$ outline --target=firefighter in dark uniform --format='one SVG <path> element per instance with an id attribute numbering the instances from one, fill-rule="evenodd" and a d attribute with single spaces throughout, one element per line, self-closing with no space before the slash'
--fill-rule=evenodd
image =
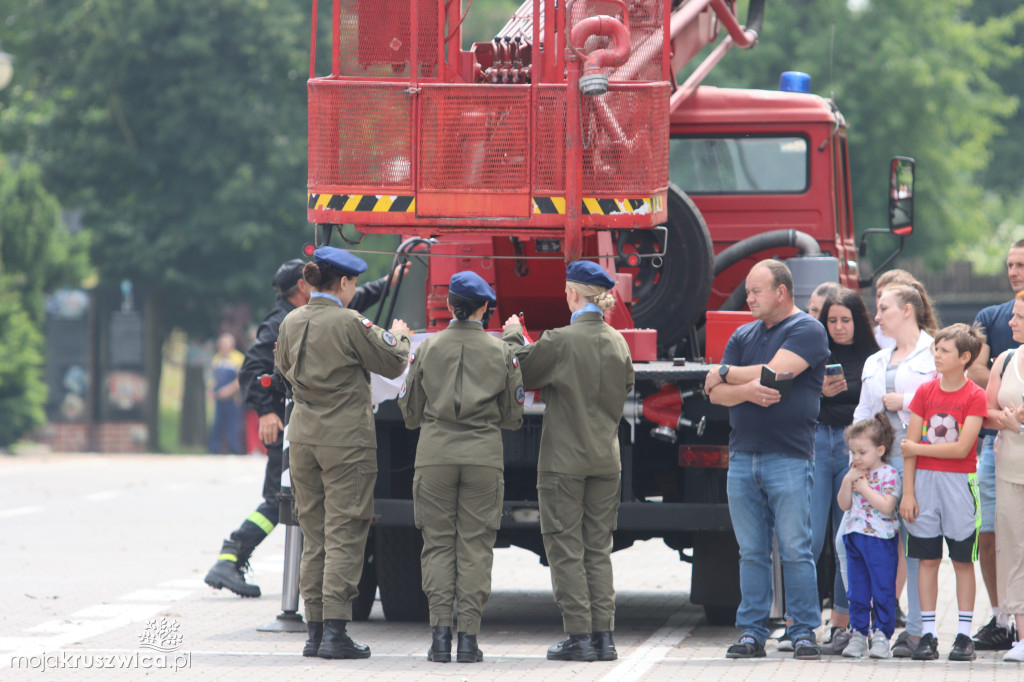
<path id="1" fill-rule="evenodd" d="M 537 342 L 522 347 L 524 339 L 517 315 L 506 321 L 504 339 L 516 347 L 525 386 L 538 389 L 546 407 L 543 421 L 537 483 L 543 543 L 551 571 L 554 598 L 561 611 L 566 639 L 548 649 L 548 660 L 605 661 L 617 659 L 612 633 L 614 626 L 614 594 L 611 554 L 619 504 L 621 468 L 618 443 L 618 429 L 626 397 L 635 380 L 629 349 L 623 337 L 603 320 L 603 312 L 613 305 L 613 279 L 596 263 L 578 260 L 567 267 L 566 299 L 572 313 L 570 326 L 546 331 Z"/>
<path id="2" fill-rule="evenodd" d="M 304 542 L 300 571 L 300 589 L 310 632 L 302 655 L 326 658 L 369 658 L 370 648 L 355 642 L 345 633 L 362 570 L 365 544 L 373 511 L 373 492 L 377 471 L 375 427 L 371 404 L 370 372 L 394 379 L 401 375 L 407 366 L 410 343 L 407 326 L 398 319 L 387 332 L 347 306 L 355 293 L 357 277 L 367 268 L 365 262 L 344 250 L 326 246 L 314 251 L 314 262 L 305 264 L 302 277 L 314 288 L 309 304 L 290 312 L 281 324 L 275 359 L 278 368 L 291 387 L 294 401 L 288 428 L 290 475 Z"/>
<path id="3" fill-rule="evenodd" d="M 260 597 L 260 586 L 246 582 L 244 573 L 251 554 L 275 527 L 279 517 L 278 495 L 280 491 L 283 451 L 283 422 L 285 415 L 284 394 L 260 384 L 259 376 L 273 373 L 274 363 L 273 354 L 281 322 L 288 313 L 310 301 L 310 287 L 302 278 L 303 260 L 295 259 L 282 263 L 271 280 L 277 294 L 275 305 L 260 325 L 255 340 L 246 353 L 238 377 L 247 407 L 255 411 L 259 418 L 259 437 L 267 448 L 267 462 L 263 490 L 263 501 L 223 543 L 218 559 L 205 577 L 205 582 L 216 589 L 226 588 L 242 597 Z M 362 311 L 377 302 L 386 290 L 388 280 L 384 277 L 357 288 L 349 307 Z"/>
<path id="4" fill-rule="evenodd" d="M 411 358 L 410 370 L 398 400 L 408 429 L 420 428 L 413 482 L 414 519 L 423 536 L 422 583 L 429 605 L 432 640 L 427 659 L 436 662 L 451 662 L 453 604 L 457 604 L 457 662 L 477 662 L 483 660 L 477 641 L 483 609 L 490 595 L 493 548 L 501 518 L 504 491 L 502 429 L 518 429 L 522 423 L 522 408 L 525 396 L 518 364 L 510 346 L 484 332 L 488 307 L 497 300 L 493 289 L 477 274 L 466 270 L 451 277 L 447 305 L 453 316 L 449 327 L 424 341 Z"/>

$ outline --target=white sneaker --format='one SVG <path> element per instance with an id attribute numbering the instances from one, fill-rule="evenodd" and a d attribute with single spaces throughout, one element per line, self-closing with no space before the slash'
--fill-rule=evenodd
<path id="1" fill-rule="evenodd" d="M 869 655 L 873 659 L 886 659 L 890 657 L 889 644 L 889 639 L 880 631 L 876 630 L 871 633 Z"/>
<path id="2" fill-rule="evenodd" d="M 855 631 L 851 633 L 850 640 L 842 652 L 843 657 L 860 658 L 864 657 L 868 650 L 868 645 L 865 636 Z"/>
<path id="3" fill-rule="evenodd" d="M 1003 659 L 1004 662 L 1024 662 L 1024 641 L 1019 641 L 1014 644 L 1012 648 L 1004 654 Z"/>

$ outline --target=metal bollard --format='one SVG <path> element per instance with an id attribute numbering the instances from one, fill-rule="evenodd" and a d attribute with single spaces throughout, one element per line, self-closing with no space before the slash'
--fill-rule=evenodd
<path id="1" fill-rule="evenodd" d="M 773 576 L 773 601 L 770 609 L 769 618 L 773 620 L 783 619 L 785 615 L 785 602 L 784 587 L 781 561 L 778 549 L 778 543 L 777 536 L 773 535 L 773 549 L 772 554 Z"/>
<path id="2" fill-rule="evenodd" d="M 278 498 L 280 506 L 279 523 L 285 525 L 286 530 L 282 594 L 282 612 L 272 621 L 256 629 L 261 632 L 306 632 L 307 628 L 302 616 L 298 612 L 299 590 L 299 572 L 302 548 L 302 535 L 294 510 L 294 497 L 291 490 L 288 454 L 289 450 L 287 431 L 292 404 L 290 399 L 286 399 L 285 413 L 286 417 L 283 438 L 283 455 L 281 481 L 281 488 Z"/>

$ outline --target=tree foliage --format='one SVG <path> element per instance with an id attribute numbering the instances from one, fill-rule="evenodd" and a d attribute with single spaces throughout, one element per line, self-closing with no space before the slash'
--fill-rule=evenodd
<path id="1" fill-rule="evenodd" d="M 0 447 L 6 447 L 43 422 L 46 388 L 43 379 L 43 325 L 45 295 L 63 286 L 79 285 L 90 272 L 87 255 L 89 241 L 86 232 L 70 236 L 64 227 L 56 200 L 42 185 L 40 169 L 32 164 L 23 164 L 16 169 L 7 164 L 0 166 L 0 271 L 0 416 Z"/>
<path id="2" fill-rule="evenodd" d="M 47 392 L 42 376 L 42 335 L 22 305 L 20 295 L 7 277 L 0 275 L 0 447 L 4 448 L 15 442 L 26 432 L 42 424 L 45 419 L 44 408 Z"/>
<path id="3" fill-rule="evenodd" d="M 1020 16 L 996 14 L 976 24 L 966 15 L 971 0 L 904 0 L 848 2 L 844 0 L 799 0 L 787 3 L 769 3 L 759 44 L 749 52 L 734 51 L 712 73 L 707 83 L 721 86 L 775 88 L 781 71 L 796 70 L 810 73 L 814 92 L 833 95 L 850 126 L 851 160 L 856 220 L 860 228 L 884 226 L 889 157 L 898 153 L 917 159 L 916 221 L 911 250 L 935 266 L 992 229 L 982 205 L 982 177 L 1003 124 L 1016 111 L 1017 101 L 1007 95 L 991 74 L 1020 65 L 1021 47 L 1012 41 Z M 889 249 L 889 245 L 878 245 L 879 252 Z"/>
<path id="4" fill-rule="evenodd" d="M 31 0 L 0 0 L 0 16 L 6 16 L 4 46 L 18 58 L 14 85 L 4 93 L 3 148 L 40 163 L 45 181 L 66 208 L 82 208 L 85 223 L 94 234 L 92 257 L 106 280 L 130 278 L 152 294 L 150 311 L 191 332 L 212 333 L 222 304 L 235 301 L 267 304 L 270 276 L 282 259 L 295 256 L 309 236 L 304 230 L 305 90 L 303 82 L 308 48 L 308 4 L 304 1 L 226 0 L 211 4 L 174 0 L 93 0 L 68 4 Z"/>
<path id="5" fill-rule="evenodd" d="M 44 295 L 64 286 L 79 286 L 90 273 L 88 254 L 90 234 L 82 232 L 72 235 L 65 229 L 57 200 L 43 186 L 40 169 L 35 164 L 27 163 L 17 168 L 0 171 L 0 206 L 4 207 L 0 219 L 0 271 L 6 275 L 9 292 L 20 294 L 22 307 L 36 326 L 41 328 L 44 312 Z"/>

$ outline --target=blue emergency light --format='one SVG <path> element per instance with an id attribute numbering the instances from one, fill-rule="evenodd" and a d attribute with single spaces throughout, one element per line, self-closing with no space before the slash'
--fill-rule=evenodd
<path id="1" fill-rule="evenodd" d="M 790 92 L 810 93 L 810 76 L 806 73 L 795 71 L 787 71 L 782 73 L 780 77 L 779 88 L 781 91 Z"/>

